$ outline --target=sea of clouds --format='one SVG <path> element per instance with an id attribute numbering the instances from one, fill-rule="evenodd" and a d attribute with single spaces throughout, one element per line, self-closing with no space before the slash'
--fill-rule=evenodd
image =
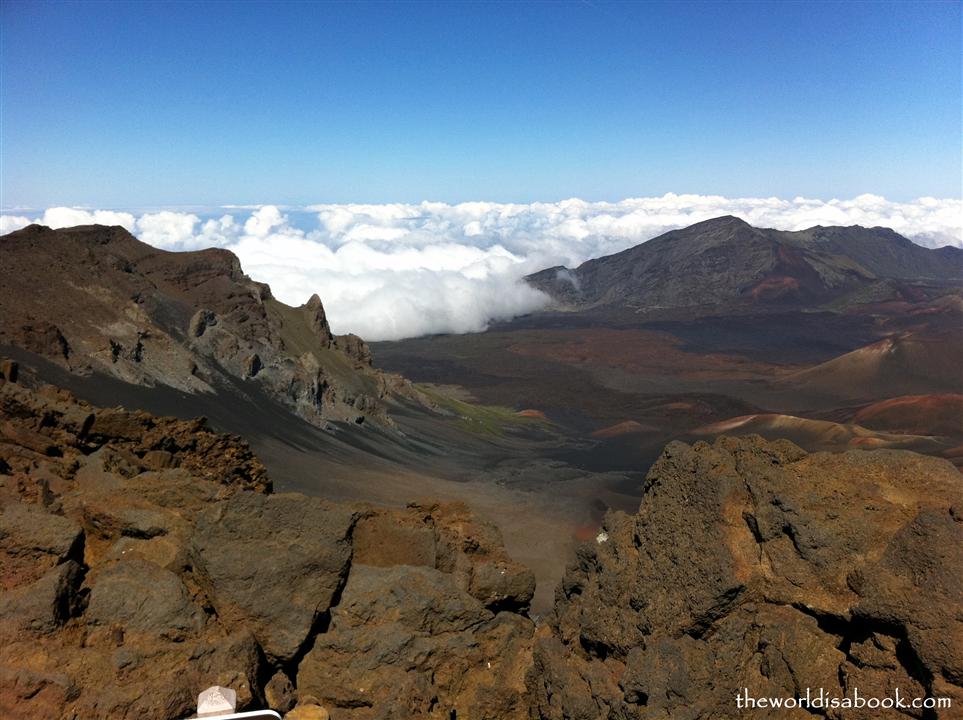
<path id="1" fill-rule="evenodd" d="M 888 226 L 924 246 L 963 245 L 963 200 L 926 198 L 900 203 L 865 194 L 849 200 L 754 198 L 667 194 L 661 197 L 628 199 L 617 202 L 591 202 L 575 199 L 552 203 L 502 204 L 488 202 L 397 204 L 335 204 L 288 208 L 273 206 L 226 206 L 214 214 L 164 210 L 138 213 L 58 207 L 40 213 L 0 214 L 0 235 L 35 222 L 55 228 L 92 223 L 121 225 L 151 245 L 168 250 L 193 250 L 212 246 L 229 248 L 238 255 L 246 273 L 270 284 L 276 297 L 290 304 L 301 305 L 315 292 L 322 298 L 334 332 L 353 332 L 369 340 L 391 340 L 434 333 L 483 331 L 492 320 L 506 319 L 541 308 L 548 299 L 520 281 L 524 275 L 556 264 L 574 267 L 590 258 L 621 251 L 667 231 L 721 215 L 733 214 L 756 226 L 796 230 L 818 225 Z"/>

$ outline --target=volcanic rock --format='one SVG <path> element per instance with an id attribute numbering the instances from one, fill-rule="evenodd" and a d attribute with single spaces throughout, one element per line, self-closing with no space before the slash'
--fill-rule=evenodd
<path id="1" fill-rule="evenodd" d="M 324 707 L 314 703 L 301 704 L 283 716 L 285 720 L 329 720 L 330 716 L 328 712 Z"/>
<path id="2" fill-rule="evenodd" d="M 287 675 L 281 671 L 277 671 L 266 684 L 264 688 L 265 699 L 269 707 L 278 711 L 284 713 L 292 709 L 297 699 L 291 682 Z"/>
<path id="3" fill-rule="evenodd" d="M 458 587 L 480 601 L 491 610 L 508 609 L 526 611 L 534 595 L 535 580 L 531 570 L 513 561 L 505 551 L 501 535 L 496 526 L 476 518 L 464 503 L 412 503 L 404 510 L 369 509 L 358 521 L 353 538 L 355 563 L 384 567 L 396 565 L 413 565 L 431 567 L 453 574 Z"/>
<path id="4" fill-rule="evenodd" d="M 198 517 L 193 537 L 192 553 L 199 581 L 204 587 L 222 620 L 251 627 L 268 656 L 282 663 L 291 660 L 304 643 L 321 615 L 327 611 L 347 576 L 351 554 L 350 534 L 357 516 L 352 511 L 331 505 L 321 500 L 294 494 L 268 496 L 243 492 L 209 509 Z"/>
<path id="5" fill-rule="evenodd" d="M 906 697 L 947 697 L 963 703 L 963 483 L 951 464 L 904 450 L 808 454 L 788 441 L 722 437 L 711 444 L 670 443 L 649 473 L 638 513 L 609 512 L 595 542 L 583 544 L 557 591 L 555 611 L 538 627 L 526 616 L 532 575 L 508 558 L 495 527 L 478 521 L 463 505 L 422 503 L 399 509 L 341 506 L 295 494 L 269 495 L 270 481 L 240 439 L 211 432 L 205 424 L 95 408 L 51 387 L 33 389 L 0 380 L 0 410 L 12 429 L 0 445 L 0 544 L 3 590 L 0 600 L 0 716 L 17 718 L 96 717 L 178 720 L 191 714 L 198 690 L 215 684 L 235 689 L 240 710 L 268 704 L 292 717 L 379 718 L 713 718 L 734 716 L 736 694 L 795 698 L 820 688 L 835 697 L 887 695 L 897 686 Z M 164 452 L 171 467 L 148 469 L 149 452 Z M 867 720 L 866 712 L 839 710 L 834 720 Z M 36 451 L 46 443 L 59 451 L 51 455 Z"/>
<path id="6" fill-rule="evenodd" d="M 352 334 L 338 336 L 336 340 L 337 344 L 347 356 L 354 360 L 356 368 L 362 368 L 372 366 L 373 359 L 371 351 L 368 345 L 359 336 Z"/>
<path id="7" fill-rule="evenodd" d="M 186 635 L 198 629 L 203 621 L 199 609 L 193 605 L 187 589 L 177 575 L 146 560 L 131 558 L 114 563 L 95 575 L 91 582 L 93 588 L 85 617 L 88 624 L 110 626 L 128 632 L 139 632 L 156 635 L 173 640 L 183 639 Z"/>
<path id="8" fill-rule="evenodd" d="M 8 576 L 16 565 L 25 571 L 29 570 L 46 569 L 69 559 L 82 560 L 83 552 L 83 531 L 77 523 L 65 517 L 56 515 L 32 505 L 10 504 L 0 512 L 0 549 L 8 560 L 4 565 L 4 577 Z"/>
<path id="9" fill-rule="evenodd" d="M 947 462 L 898 450 L 808 455 L 787 441 L 770 442 L 751 437 L 687 445 L 671 443 L 648 475 L 641 507 L 636 517 L 612 512 L 603 524 L 608 541 L 583 546 L 558 591 L 552 638 L 540 639 L 535 648 L 536 673 L 531 676 L 538 714 L 545 718 L 589 717 L 593 711 L 624 718 L 714 717 L 732 714 L 736 695 L 747 687 L 752 696 L 797 697 L 808 688 L 824 688 L 836 697 L 902 683 L 903 691 L 959 696 L 963 653 L 963 586 L 956 570 L 963 562 L 963 525 L 954 514 L 963 496 L 959 473 Z M 840 718 L 863 717 L 842 711 Z"/>
<path id="10" fill-rule="evenodd" d="M 15 718 L 53 717 L 182 718 L 190 714 L 197 688 L 220 682 L 237 689 L 242 708 L 262 703 L 263 652 L 249 629 L 224 627 L 204 611 L 210 604 L 200 591 L 187 562 L 193 518 L 240 488 L 270 488 L 264 469 L 237 438 L 214 435 L 205 425 L 95 408 L 46 385 L 35 389 L 0 380 L 1 420 L 16 429 L 1 444 L 0 491 L 0 716 Z M 165 452 L 179 468 L 150 472 L 140 460 L 151 452 Z M 58 449 L 52 456 L 36 452 L 36 436 Z M 96 432 L 90 433 L 96 415 L 104 418 Z M 224 449 L 222 456 L 204 454 L 211 447 Z M 158 443 L 170 450 L 149 450 Z"/>
<path id="11" fill-rule="evenodd" d="M 313 647 L 300 664 L 297 683 L 299 692 L 314 696 L 346 718 L 389 717 L 448 717 L 498 718 L 527 717 L 523 672 L 529 661 L 532 623 L 508 612 L 495 616 L 478 601 L 458 588 L 450 574 L 426 567 L 401 567 L 381 568 L 360 566 L 353 569 L 338 606 L 333 609 L 329 631 L 317 636 Z"/>
<path id="12" fill-rule="evenodd" d="M 301 306 L 310 328 L 324 347 L 329 347 L 332 343 L 334 339 L 329 326 L 320 298 L 317 294 L 313 294 L 306 304 Z"/>
<path id="13" fill-rule="evenodd" d="M 354 422 L 360 413 L 379 424 L 387 424 L 386 394 L 418 400 L 420 395 L 410 384 L 396 383 L 371 366 L 369 349 L 360 339 L 349 335 L 336 342 L 317 294 L 299 309 L 276 301 L 268 287 L 245 276 L 235 255 L 222 248 L 180 253 L 158 250 L 137 240 L 122 227 L 87 226 L 55 230 L 34 225 L 3 236 L 4 261 L 0 269 L 0 342 L 28 353 L 18 359 L 31 364 L 35 355 L 78 373 L 106 375 L 138 386 L 165 386 L 190 394 L 237 393 L 236 379 L 253 379 L 270 396 L 319 427 L 331 420 Z"/>
<path id="14" fill-rule="evenodd" d="M 48 634 L 57 631 L 79 608 L 82 602 L 78 594 L 83 576 L 82 567 L 73 560 L 69 560 L 48 571 L 32 583 L 19 585 L 13 589 L 5 591 L 0 599 L 0 625 L 11 627 L 16 631 L 26 631 L 30 633 Z"/>

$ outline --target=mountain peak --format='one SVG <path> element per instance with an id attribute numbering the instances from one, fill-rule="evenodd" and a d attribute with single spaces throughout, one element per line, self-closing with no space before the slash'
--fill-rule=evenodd
<path id="1" fill-rule="evenodd" d="M 705 220 L 687 227 L 686 229 L 707 229 L 717 227 L 742 227 L 751 228 L 752 226 L 743 219 L 733 215 L 725 215 Z"/>
<path id="2" fill-rule="evenodd" d="M 737 216 L 725 215 L 672 231 L 617 254 L 590 260 L 573 271 L 544 271 L 528 276 L 528 282 L 566 306 L 630 306 L 634 308 L 676 308 L 771 305 L 818 307 L 882 280 L 940 283 L 957 282 L 961 264 L 947 263 L 946 258 L 915 244 L 887 228 L 827 227 L 795 232 L 756 228 Z"/>

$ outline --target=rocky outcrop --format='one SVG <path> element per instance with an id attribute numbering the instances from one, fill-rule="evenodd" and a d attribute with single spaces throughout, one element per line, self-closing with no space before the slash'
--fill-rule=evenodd
<path id="1" fill-rule="evenodd" d="M 81 477 L 91 477 L 99 462 L 105 471 L 129 477 L 147 470 L 177 469 L 225 486 L 262 490 L 271 488 L 266 470 L 247 445 L 236 436 L 213 432 L 204 419 L 184 420 L 157 417 L 140 411 L 96 408 L 53 386 L 43 386 L 36 390 L 11 382 L 3 382 L 0 394 L 0 459 L 13 470 L 12 476 L 19 479 L 21 491 L 28 492 L 33 481 L 32 492 L 42 494 L 67 478 L 77 477 L 82 458 L 85 466 Z"/>
<path id="2" fill-rule="evenodd" d="M 331 347 L 334 343 L 334 337 L 331 332 L 321 300 L 317 294 L 313 294 L 305 304 L 301 307 L 309 328 L 318 339 L 322 346 L 326 348 Z"/>
<path id="3" fill-rule="evenodd" d="M 368 345 L 359 336 L 352 334 L 337 336 L 336 342 L 338 346 L 347 356 L 353 360 L 356 368 L 360 369 L 372 366 L 373 360 L 372 354 Z"/>
<path id="4" fill-rule="evenodd" d="M 464 506 L 435 504 L 393 509 L 337 505 L 296 494 L 273 494 L 264 470 L 239 438 L 212 433 L 203 421 L 184 421 L 91 406 L 49 386 L 34 389 L 0 379 L 0 582 L 0 716 L 15 718 L 88 717 L 179 719 L 190 715 L 198 690 L 217 683 L 237 691 L 239 709 L 269 706 L 296 718 L 438 717 L 527 718 L 526 670 L 530 664 L 533 623 L 525 616 L 534 585 L 530 571 L 509 560 L 496 529 L 473 518 Z"/>
<path id="5" fill-rule="evenodd" d="M 360 518 L 354 532 L 355 563 L 382 567 L 398 565 L 431 567 L 452 575 L 457 587 L 494 611 L 501 609 L 526 610 L 534 594 L 535 580 L 531 570 L 513 561 L 505 551 L 500 533 L 495 526 L 479 521 L 463 503 L 450 503 L 413 504 L 404 511 L 369 508 Z"/>
<path id="6" fill-rule="evenodd" d="M 800 697 L 810 688 L 842 699 L 857 688 L 862 696 L 890 697 L 897 686 L 905 697 L 946 696 L 963 703 L 963 583 L 958 569 L 963 566 L 962 482 L 950 463 L 897 450 L 808 455 L 790 442 L 747 437 L 693 445 L 670 444 L 649 474 L 638 515 L 610 514 L 596 542 L 583 546 L 558 591 L 551 631 L 536 642 L 532 685 L 537 716 L 548 718 L 703 718 L 736 716 L 735 696 L 746 688 L 753 697 Z M 837 710 L 834 718 L 907 717 L 878 709 L 872 712 Z M 797 709 L 786 717 L 809 717 L 809 712 Z"/>
<path id="7" fill-rule="evenodd" d="M 244 383 L 251 383 L 310 422 L 323 427 L 328 421 L 389 423 L 385 404 L 390 395 L 419 400 L 421 395 L 406 381 L 372 368 L 369 347 L 356 336 L 333 336 L 320 298 L 315 294 L 303 307 L 289 307 L 274 298 L 268 286 L 245 276 L 235 255 L 221 248 L 179 253 L 158 250 L 142 243 L 120 227 L 89 226 L 57 230 L 33 225 L 3 237 L 4 262 L 0 268 L 0 343 L 37 355 L 80 374 L 102 373 L 136 385 L 166 386 L 189 393 L 246 392 Z M 42 298 L 34 289 L 43 285 Z"/>

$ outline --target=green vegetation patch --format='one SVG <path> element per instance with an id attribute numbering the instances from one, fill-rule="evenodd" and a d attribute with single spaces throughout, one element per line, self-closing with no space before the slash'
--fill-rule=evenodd
<path id="1" fill-rule="evenodd" d="M 462 427 L 469 432 L 500 437 L 510 428 L 527 427 L 550 424 L 546 418 L 521 415 L 516 411 L 508 407 L 483 405 L 466 402 L 455 398 L 441 391 L 435 386 L 427 384 L 420 384 L 415 386 L 442 410 L 457 417 Z"/>

